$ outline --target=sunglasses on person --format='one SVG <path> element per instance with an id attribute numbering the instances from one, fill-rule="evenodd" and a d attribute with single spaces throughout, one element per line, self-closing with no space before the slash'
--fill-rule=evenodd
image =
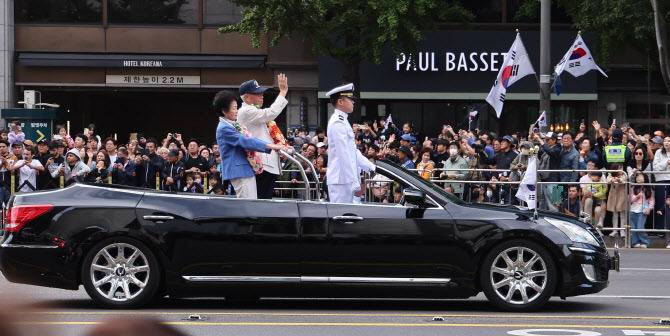
<path id="1" fill-rule="evenodd" d="M 636 157 L 638 155 L 640 155 L 641 156 L 645 154 L 641 152 L 635 152 Z"/>

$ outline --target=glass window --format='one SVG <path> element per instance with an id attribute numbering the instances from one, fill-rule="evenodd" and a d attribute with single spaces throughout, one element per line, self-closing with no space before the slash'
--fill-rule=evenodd
<path id="1" fill-rule="evenodd" d="M 242 8 L 234 4 L 228 0 L 204 0 L 204 24 L 213 25 L 237 23 L 237 22 L 241 21 L 243 14 Z"/>
<path id="2" fill-rule="evenodd" d="M 668 128 L 669 123 L 668 120 L 668 108 L 670 105 L 653 103 L 628 103 L 626 107 L 626 121 L 629 122 L 630 126 L 635 129 L 637 133 L 641 135 L 643 134 L 652 132 L 659 129 L 663 130 Z"/>
<path id="3" fill-rule="evenodd" d="M 113 24 L 115 23 L 126 24 L 198 24 L 198 0 L 109 0 L 109 22 Z"/>
<path id="4" fill-rule="evenodd" d="M 85 24 L 96 23 L 102 24 L 102 0 L 16 0 L 14 5 L 15 19 L 15 23 L 83 23 Z"/>

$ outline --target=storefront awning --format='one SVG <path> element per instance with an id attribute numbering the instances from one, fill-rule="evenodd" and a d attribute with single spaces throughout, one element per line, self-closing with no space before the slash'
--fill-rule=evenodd
<path id="1" fill-rule="evenodd" d="M 18 64 L 25 66 L 40 67 L 94 67 L 117 68 L 211 68 L 234 68 L 241 69 L 260 68 L 264 67 L 266 56 L 250 55 L 163 55 L 141 54 L 110 54 L 88 53 L 19 53 L 17 57 Z"/>

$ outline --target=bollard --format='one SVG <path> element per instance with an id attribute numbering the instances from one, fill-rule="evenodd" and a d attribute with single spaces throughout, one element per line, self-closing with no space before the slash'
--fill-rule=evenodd
<path id="1" fill-rule="evenodd" d="M 10 193 L 12 196 L 15 192 L 15 176 L 14 171 L 11 171 L 10 174 Z"/>
<path id="2" fill-rule="evenodd" d="M 207 194 L 208 190 L 208 174 L 206 171 L 203 178 L 203 193 L 206 194 Z"/>
<path id="3" fill-rule="evenodd" d="M 64 175 L 60 175 L 59 180 L 59 188 L 64 188 Z"/>
<path id="4" fill-rule="evenodd" d="M 160 173 L 158 172 L 156 172 L 156 190 L 160 190 Z"/>

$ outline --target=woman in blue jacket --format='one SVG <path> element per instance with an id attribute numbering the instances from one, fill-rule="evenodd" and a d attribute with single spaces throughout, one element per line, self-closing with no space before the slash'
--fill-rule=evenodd
<path id="1" fill-rule="evenodd" d="M 257 195 L 255 173 L 250 164 L 247 157 L 247 150 L 269 153 L 273 150 L 283 150 L 284 146 L 268 143 L 252 137 L 248 137 L 240 132 L 241 128 L 237 122 L 237 100 L 235 94 L 229 91 L 221 91 L 216 94 L 213 102 L 213 106 L 218 117 L 219 121 L 216 132 L 216 140 L 219 147 L 221 162 L 221 169 L 222 179 L 230 181 L 234 188 L 237 198 L 257 199 Z"/>

